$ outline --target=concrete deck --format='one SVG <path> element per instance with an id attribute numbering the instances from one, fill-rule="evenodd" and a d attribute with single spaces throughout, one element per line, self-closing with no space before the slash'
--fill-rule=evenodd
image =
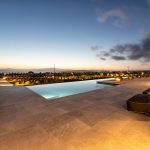
<path id="1" fill-rule="evenodd" d="M 138 79 L 131 81 L 127 80 L 122 85 L 89 92 L 72 96 L 65 97 L 58 100 L 48 101 L 34 93 L 25 87 L 0 87 L 0 150 L 142 150 L 150 150 L 150 118 L 144 115 L 134 113 L 126 110 L 125 105 L 126 100 L 135 94 L 140 93 L 144 90 L 150 87 L 150 79 Z"/>
<path id="2" fill-rule="evenodd" d="M 14 85 L 5 80 L 0 78 L 0 86 L 12 86 Z"/>

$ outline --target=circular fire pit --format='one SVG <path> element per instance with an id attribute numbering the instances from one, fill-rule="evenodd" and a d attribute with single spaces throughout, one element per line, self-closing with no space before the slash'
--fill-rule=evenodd
<path id="1" fill-rule="evenodd" d="M 141 113 L 142 113 L 146 114 L 150 116 L 150 95 L 148 94 L 139 94 L 134 96 L 128 100 L 127 101 L 127 110 L 136 112 Z"/>

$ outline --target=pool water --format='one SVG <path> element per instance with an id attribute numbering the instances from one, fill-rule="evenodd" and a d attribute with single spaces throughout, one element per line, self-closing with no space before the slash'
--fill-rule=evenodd
<path id="1" fill-rule="evenodd" d="M 73 95 L 90 91 L 98 89 L 101 89 L 105 87 L 109 87 L 113 85 L 97 84 L 97 81 L 106 81 L 114 79 L 115 78 L 108 78 L 106 79 L 102 79 L 90 80 L 82 81 L 68 82 L 60 83 L 48 84 L 40 85 L 28 86 L 29 89 L 45 98 L 50 100 L 54 99 L 71 95 Z"/>

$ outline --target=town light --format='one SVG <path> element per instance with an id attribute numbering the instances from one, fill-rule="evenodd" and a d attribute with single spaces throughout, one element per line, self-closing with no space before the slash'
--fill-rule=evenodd
<path id="1" fill-rule="evenodd" d="M 121 80 L 122 82 L 123 78 L 119 76 L 120 77 L 116 77 L 115 80 L 120 82 Z"/>

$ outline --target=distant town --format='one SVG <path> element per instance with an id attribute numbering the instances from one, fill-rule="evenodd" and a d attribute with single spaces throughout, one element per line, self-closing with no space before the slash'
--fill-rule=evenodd
<path id="1" fill-rule="evenodd" d="M 5 73 L 1 72 L 0 74 L 0 78 L 2 78 L 6 80 L 16 86 L 26 86 L 44 84 L 58 83 L 65 82 L 79 81 L 86 80 L 100 79 L 107 78 L 120 78 L 125 77 L 131 80 L 135 78 L 150 77 L 150 71 L 115 71 L 109 72 L 111 71 L 89 72 L 61 72 L 57 73 L 51 72 L 39 73 L 35 73 L 32 71 L 27 72 L 29 73 Z"/>

